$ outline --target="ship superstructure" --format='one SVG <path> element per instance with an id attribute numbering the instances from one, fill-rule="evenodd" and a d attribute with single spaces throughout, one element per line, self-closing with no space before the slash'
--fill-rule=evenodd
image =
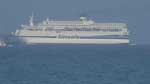
<path id="1" fill-rule="evenodd" d="M 27 44 L 50 43 L 71 43 L 90 44 L 127 44 L 129 43 L 128 34 L 128 29 L 127 24 L 123 23 L 99 23 L 95 22 L 92 20 L 85 17 L 80 17 L 80 20 L 74 21 L 56 21 L 47 19 L 42 22 L 38 24 L 34 24 L 33 21 L 33 17 L 30 17 L 30 24 L 28 25 L 21 25 L 22 27 L 21 29 L 17 29 L 14 35 L 21 41 Z"/>

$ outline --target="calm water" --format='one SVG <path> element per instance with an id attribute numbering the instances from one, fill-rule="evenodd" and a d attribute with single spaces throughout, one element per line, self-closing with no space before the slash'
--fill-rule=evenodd
<path id="1" fill-rule="evenodd" d="M 59 45 L 53 44 L 55 45 L 24 46 L 10 47 L 4 48 L 0 48 L 0 84 L 150 84 L 150 45 L 146 45 L 126 46 L 122 46 L 90 45 Z"/>

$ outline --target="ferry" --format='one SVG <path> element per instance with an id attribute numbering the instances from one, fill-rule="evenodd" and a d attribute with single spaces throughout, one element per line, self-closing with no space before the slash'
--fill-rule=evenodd
<path id="1" fill-rule="evenodd" d="M 35 24 L 34 23 L 34 18 L 35 17 L 31 16 L 29 21 L 29 25 L 21 25 L 21 28 L 19 28 L 13 33 L 11 34 L 17 38 L 17 41 L 19 41 L 26 44 L 54 44 L 52 43 L 63 44 L 129 44 L 130 41 L 128 37 L 129 37 L 128 27 L 126 23 L 116 22 L 108 22 L 110 23 L 103 22 L 99 23 L 87 18 L 88 17 L 80 17 L 79 20 L 67 21 L 59 21 L 47 19 L 39 23 Z"/>

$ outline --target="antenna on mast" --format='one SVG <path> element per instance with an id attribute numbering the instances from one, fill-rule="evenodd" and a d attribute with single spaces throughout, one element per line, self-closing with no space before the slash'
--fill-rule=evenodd
<path id="1" fill-rule="evenodd" d="M 30 15 L 30 21 L 29 19 L 30 26 L 34 26 L 33 19 L 34 21 L 34 16 L 33 12 L 31 17 Z"/>

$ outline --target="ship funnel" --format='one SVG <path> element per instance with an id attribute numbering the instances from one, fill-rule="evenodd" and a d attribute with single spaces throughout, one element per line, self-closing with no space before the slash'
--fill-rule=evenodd
<path id="1" fill-rule="evenodd" d="M 88 21 L 87 17 L 80 17 L 80 21 Z"/>

